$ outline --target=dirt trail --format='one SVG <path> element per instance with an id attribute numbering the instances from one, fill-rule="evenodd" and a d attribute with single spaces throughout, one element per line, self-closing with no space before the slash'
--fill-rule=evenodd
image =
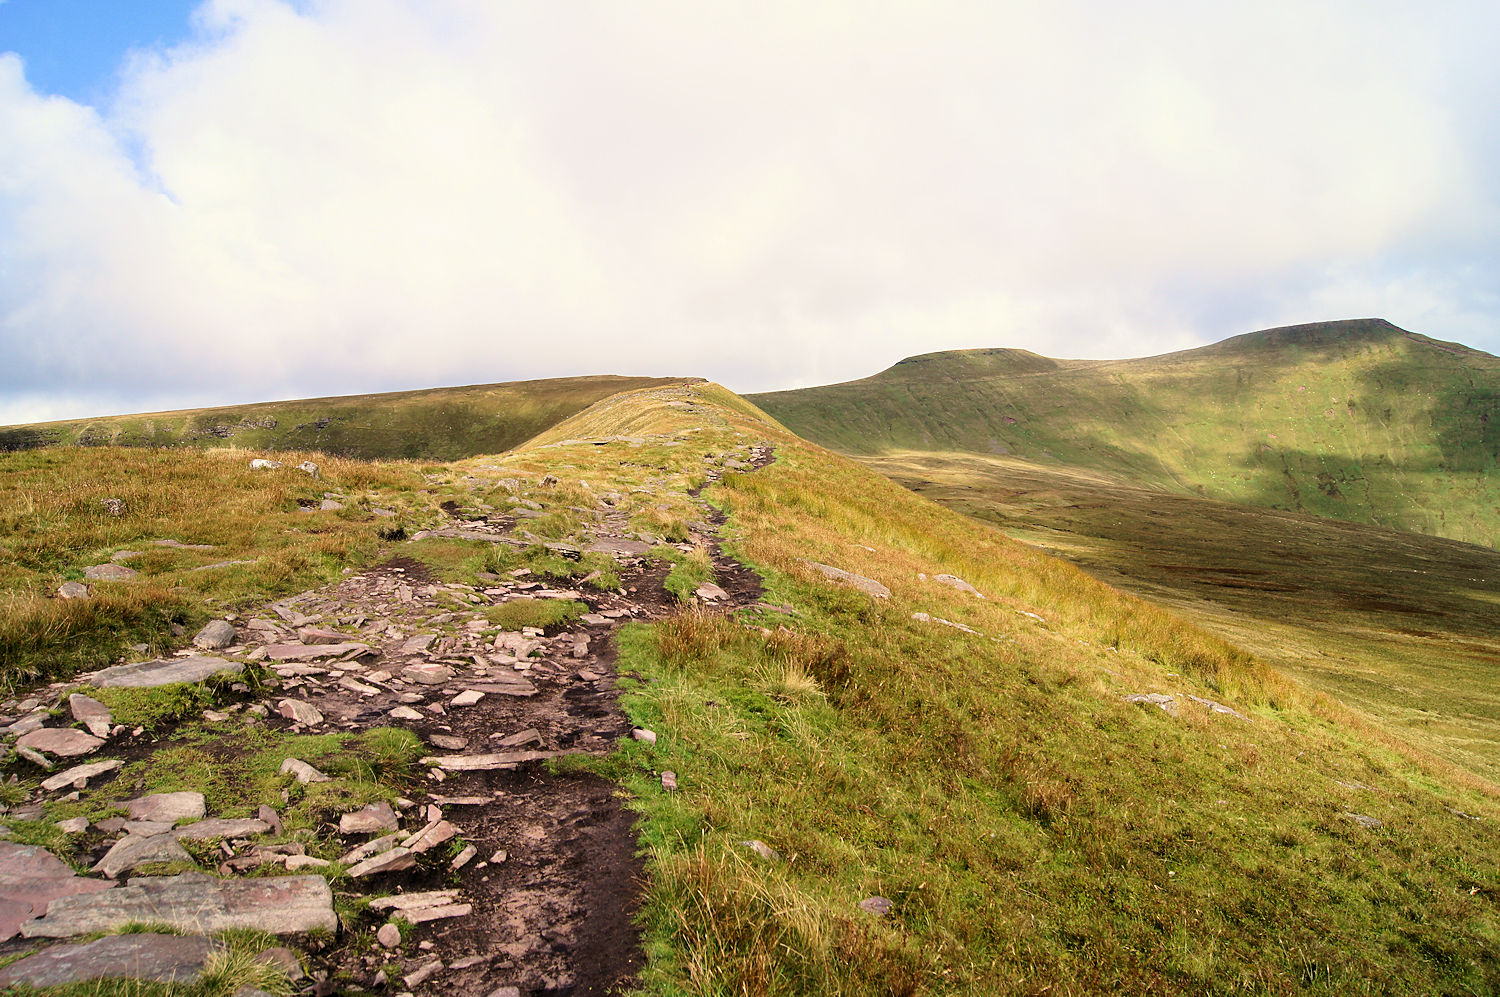
<path id="1" fill-rule="evenodd" d="M 419 563 L 400 557 L 324 589 L 272 605 L 274 629 L 252 630 L 270 646 L 285 640 L 301 625 L 355 626 L 379 655 L 374 660 L 277 665 L 285 696 L 303 699 L 327 718 L 319 729 L 401 725 L 419 734 L 437 759 L 407 815 L 408 826 L 421 826 L 413 811 L 450 822 L 475 855 L 454 874 L 445 862 L 434 871 L 387 872 L 356 883 L 367 891 L 452 889 L 458 879 L 459 902 L 472 906 L 468 915 L 424 922 L 415 931 L 425 949 L 406 961 L 407 973 L 438 960 L 442 966 L 413 987 L 390 979 L 389 989 L 457 995 L 541 995 L 603 995 L 629 983 L 644 961 L 632 916 L 644 882 L 631 813 L 622 806 L 613 784 L 588 774 L 551 774 L 541 760 L 481 771 L 442 771 L 443 758 L 513 751 L 606 753 L 632 729 L 618 704 L 613 633 L 622 621 L 661 619 L 679 607 L 661 585 L 668 566 L 617 550 L 624 594 L 550 590 L 525 578 L 508 578 L 473 596 L 477 606 L 527 598 L 577 598 L 590 606 L 584 622 L 508 636 L 487 645 L 477 637 L 479 619 L 452 608 L 454 588 L 434 582 Z M 726 595 L 707 604 L 725 613 L 760 598 L 759 576 L 723 554 L 716 532 L 694 528 L 691 541 L 711 549 L 718 583 Z M 314 958 L 314 969 L 373 988 L 377 969 L 386 957 L 349 937 Z M 751 448 L 749 466 L 758 468 L 773 459 L 769 446 Z M 698 495 L 704 526 L 721 524 L 724 518 Z M 413 664 L 432 670 L 430 686 L 411 680 Z M 472 705 L 454 705 L 454 698 L 470 690 L 486 694 Z M 369 914 L 371 931 L 384 918 Z M 423 634 L 439 634 L 425 648 Z"/>

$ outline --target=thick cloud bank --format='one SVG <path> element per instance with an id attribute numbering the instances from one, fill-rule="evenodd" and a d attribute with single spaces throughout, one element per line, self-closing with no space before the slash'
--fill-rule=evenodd
<path id="1" fill-rule="evenodd" d="M 582 373 L 700 373 L 746 391 L 860 376 L 912 352 L 1008 344 L 1066 357 L 1160 353 L 1271 324 L 1376 314 L 1434 336 L 1500 350 L 1497 73 L 1487 45 L 1500 34 L 1496 5 L 1267 2 L 1250 5 L 1068 3 L 491 3 L 486 0 L 212 0 L 197 11 L 191 43 L 131 56 L 112 104 L 97 109 L 35 92 L 17 55 L 0 56 L 0 423 L 119 410 Z"/>

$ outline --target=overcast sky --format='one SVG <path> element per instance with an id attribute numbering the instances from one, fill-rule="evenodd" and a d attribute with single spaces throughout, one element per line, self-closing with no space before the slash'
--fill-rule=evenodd
<path id="1" fill-rule="evenodd" d="M 1066 357 L 1148 356 L 1278 324 L 1375 315 L 1422 333 L 1500 353 L 1500 3 L 1258 1 L 1252 4 L 1073 2 L 594 2 L 496 3 L 486 0 L 0 1 L 0 158 L 0 423 L 184 406 L 590 373 L 701 374 L 744 392 L 862 377 L 910 354 L 957 347 L 1014 346 Z"/>

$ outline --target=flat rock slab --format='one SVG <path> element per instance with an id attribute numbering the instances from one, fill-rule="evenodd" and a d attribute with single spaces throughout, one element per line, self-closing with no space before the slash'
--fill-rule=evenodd
<path id="1" fill-rule="evenodd" d="M 447 666 L 435 663 L 418 663 L 403 668 L 402 677 L 408 681 L 424 685 L 441 685 L 451 680 L 456 674 L 454 670 Z"/>
<path id="2" fill-rule="evenodd" d="M 74 766 L 45 780 L 40 784 L 43 790 L 50 792 L 67 787 L 83 788 L 90 779 L 119 770 L 124 764 L 119 760 L 107 760 Z"/>
<path id="3" fill-rule="evenodd" d="M 25 937 L 65 937 L 97 931 L 108 931 L 131 922 L 152 922 L 191 932 L 210 933 L 235 928 L 253 928 L 281 935 L 317 930 L 336 931 L 339 923 L 334 911 L 332 892 L 325 877 L 313 875 L 226 880 L 190 873 L 171 877 L 137 877 L 126 886 L 91 896 L 67 897 L 53 901 L 46 916 L 22 925 Z"/>
<path id="4" fill-rule="evenodd" d="M 105 743 L 102 739 L 73 728 L 41 728 L 22 735 L 16 742 L 19 746 L 61 757 L 75 757 L 92 753 L 97 750 Z"/>
<path id="5" fill-rule="evenodd" d="M 195 683 L 219 674 L 239 674 L 244 668 L 243 664 L 216 657 L 204 656 L 192 656 L 187 658 L 166 659 L 109 667 L 94 674 L 92 684 L 103 687 L 150 688 L 176 683 Z"/>
<path id="6" fill-rule="evenodd" d="M 109 563 L 89 567 L 85 569 L 84 574 L 85 579 L 93 581 L 130 581 L 135 579 L 140 575 L 136 570 L 117 564 Z"/>
<path id="7" fill-rule="evenodd" d="M 166 982 L 187 982 L 197 978 L 214 948 L 212 940 L 199 935 L 129 934 L 108 936 L 80 944 L 57 945 L 13 963 L 0 971 L 0 986 L 26 984 L 35 987 L 52 987 L 103 978 L 130 978 Z"/>
<path id="8" fill-rule="evenodd" d="M 506 676 L 500 676 L 501 681 L 490 683 L 480 683 L 472 684 L 469 688 L 475 691 L 515 697 L 529 697 L 537 694 L 537 689 L 529 680 L 519 677 L 512 679 Z"/>
<path id="9" fill-rule="evenodd" d="M 72 868 L 43 848 L 6 841 L 0 841 L 0 876 L 16 876 L 42 878 L 66 878 L 74 875 Z"/>
<path id="10" fill-rule="evenodd" d="M 68 865 L 41 848 L 0 841 L 0 941 L 8 940 L 19 932 L 22 924 L 45 913 L 51 901 L 64 896 L 95 893 L 110 889 L 114 886 L 114 882 L 76 876 Z"/>
<path id="11" fill-rule="evenodd" d="M 474 771 L 510 769 L 524 762 L 547 759 L 580 752 L 570 751 L 517 751 L 470 755 L 458 755 L 422 758 L 421 764 L 440 768 L 446 771 Z"/>
<path id="12" fill-rule="evenodd" d="M 266 821 L 254 818 L 213 818 L 199 821 L 174 830 L 172 834 L 179 841 L 199 841 L 217 838 L 241 838 L 265 833 L 271 830 L 271 825 Z"/>
<path id="13" fill-rule="evenodd" d="M 310 645 L 298 644 L 274 644 L 265 646 L 266 657 L 274 661 L 283 662 L 305 661 L 376 653 L 368 644 L 353 642 L 339 643 Z"/>
<path id="14" fill-rule="evenodd" d="M 171 833 L 159 833 L 150 835 L 128 834 L 117 841 L 92 869 L 109 877 L 114 878 L 139 866 L 153 862 L 181 862 L 194 863 L 192 857 Z"/>
<path id="15" fill-rule="evenodd" d="M 182 820 L 197 820 L 204 817 L 206 810 L 204 795 L 199 792 L 184 791 L 154 794 L 127 801 L 124 805 L 132 821 L 166 822 L 170 825 Z"/>
<path id="16" fill-rule="evenodd" d="M 888 587 L 878 581 L 819 562 L 804 560 L 803 563 L 824 575 L 828 579 L 848 585 L 877 598 L 889 598 L 891 593 Z"/>

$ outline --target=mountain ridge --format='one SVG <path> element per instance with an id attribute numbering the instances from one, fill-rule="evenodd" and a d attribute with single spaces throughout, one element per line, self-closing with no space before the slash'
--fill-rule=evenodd
<path id="1" fill-rule="evenodd" d="M 1500 467 L 1500 357 L 1412 333 L 1381 319 L 1304 324 L 1263 330 L 1191 350 L 1129 360 L 1053 361 L 1017 351 L 956 351 L 916 356 L 865 379 L 822 387 L 747 395 L 796 433 L 840 452 L 863 456 L 912 450 L 1013 455 L 1104 473 L 1148 487 L 1423 532 L 1493 546 L 1500 538 L 1500 491 L 1493 482 Z"/>

